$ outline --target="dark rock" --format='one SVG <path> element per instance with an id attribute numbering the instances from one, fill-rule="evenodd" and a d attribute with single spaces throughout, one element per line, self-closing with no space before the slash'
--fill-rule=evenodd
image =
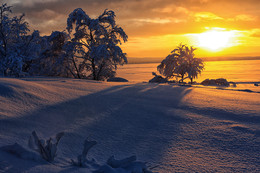
<path id="1" fill-rule="evenodd" d="M 203 85 L 210 86 L 226 86 L 226 87 L 230 86 L 229 82 L 225 79 L 224 78 L 221 78 L 217 79 L 207 79 L 200 83 Z"/>
<path id="2" fill-rule="evenodd" d="M 149 79 L 149 83 L 166 83 L 169 81 L 167 79 L 162 77 L 163 76 L 157 75 L 155 77 L 150 80 Z"/>
<path id="3" fill-rule="evenodd" d="M 120 77 L 115 77 L 107 79 L 107 82 L 130 82 L 128 80 Z"/>
<path id="4" fill-rule="evenodd" d="M 234 82 L 229 82 L 230 86 L 235 87 L 237 87 L 237 84 Z"/>

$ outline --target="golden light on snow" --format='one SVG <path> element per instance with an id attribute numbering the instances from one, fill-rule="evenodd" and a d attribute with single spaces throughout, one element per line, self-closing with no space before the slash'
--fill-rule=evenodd
<path id="1" fill-rule="evenodd" d="M 235 31 L 217 30 L 213 30 L 215 29 L 200 33 L 202 34 L 197 34 L 198 46 L 201 47 L 206 48 L 213 51 L 218 51 L 228 47 L 232 47 L 234 45 L 232 42 L 232 41 L 236 36 Z"/>

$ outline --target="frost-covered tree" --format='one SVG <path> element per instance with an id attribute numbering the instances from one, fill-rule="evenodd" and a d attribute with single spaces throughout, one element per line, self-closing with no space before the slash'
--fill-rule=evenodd
<path id="1" fill-rule="evenodd" d="M 66 67 L 69 72 L 70 76 L 74 77 L 75 78 L 86 78 L 86 71 L 88 70 L 85 70 L 85 61 L 86 61 L 82 56 L 82 55 L 84 51 L 82 47 L 77 42 L 71 41 L 67 41 L 64 47 L 66 53 L 63 58 L 68 62 Z"/>
<path id="2" fill-rule="evenodd" d="M 118 65 L 122 65 L 127 62 L 126 54 L 122 50 L 119 45 L 120 45 L 122 41 L 126 42 L 128 38 L 123 29 L 116 24 L 115 19 L 115 13 L 109 10 L 105 10 L 100 16 L 94 19 L 90 18 L 81 8 L 77 8 L 70 14 L 67 20 L 67 28 L 68 32 L 72 35 L 71 42 L 67 48 L 72 56 L 74 56 L 75 64 L 73 70 L 77 72 L 77 77 L 80 78 L 84 77 L 86 75 L 90 78 L 97 80 L 103 80 L 110 77 L 114 76 Z"/>
<path id="3" fill-rule="evenodd" d="M 175 67 L 177 66 L 177 62 L 178 60 L 176 55 L 172 54 L 168 55 L 160 64 L 160 65 L 157 66 L 157 71 L 158 69 L 159 73 L 163 75 L 168 79 L 173 77 L 176 76 L 175 71 Z"/>
<path id="4" fill-rule="evenodd" d="M 39 57 L 41 51 L 41 47 L 40 42 L 41 39 L 39 31 L 35 30 L 32 34 L 21 37 L 21 41 L 20 42 L 17 46 L 20 53 L 21 54 L 17 55 L 23 57 L 23 63 L 22 72 L 30 74 L 32 66 L 33 66 L 33 60 Z"/>
<path id="5" fill-rule="evenodd" d="M 36 31 L 31 34 L 28 34 L 29 31 L 28 24 L 24 19 L 24 14 L 19 16 L 9 17 L 12 13 L 11 7 L 4 3 L 0 8 L 0 75 L 7 76 L 20 76 L 23 72 L 27 72 L 30 62 L 36 55 L 39 48 L 37 45 L 37 41 L 39 37 L 39 33 L 40 32 Z"/>
<path id="6" fill-rule="evenodd" d="M 33 65 L 34 63 L 34 67 L 32 69 L 32 73 L 35 74 L 49 76 L 54 76 L 71 77 L 68 66 L 70 65 L 70 62 L 68 61 L 64 47 L 68 40 L 68 36 L 65 32 L 55 31 L 49 36 L 45 36 L 40 38 L 39 44 L 41 48 L 41 52 L 38 58 L 34 60 Z"/>
<path id="7" fill-rule="evenodd" d="M 204 71 L 204 64 L 202 59 L 198 58 L 196 58 L 194 52 L 196 49 L 191 46 L 190 48 L 186 46 L 185 49 L 186 49 L 185 51 L 186 55 L 185 56 L 187 60 L 186 59 L 187 63 L 187 75 L 190 80 L 191 84 L 193 83 L 193 79 L 198 77 L 199 73 L 200 75 L 203 69 Z"/>
<path id="8" fill-rule="evenodd" d="M 160 74 L 164 75 L 167 79 L 174 77 L 178 78 L 179 76 L 183 82 L 184 79 L 184 76 L 186 72 L 186 62 L 184 56 L 185 58 L 185 47 L 184 45 L 180 45 L 169 54 L 161 63 L 157 68 Z"/>
<path id="9" fill-rule="evenodd" d="M 158 70 L 160 74 L 164 75 L 168 79 L 173 77 L 180 78 L 181 78 L 180 82 L 184 82 L 184 79 L 189 78 L 192 84 L 193 80 L 193 79 L 198 77 L 198 74 L 200 74 L 204 68 L 203 60 L 199 58 L 195 58 L 195 56 L 194 52 L 196 48 L 185 46 L 187 45 L 180 44 L 177 48 L 172 51 L 161 63 L 161 64 L 157 66 L 157 70 Z"/>

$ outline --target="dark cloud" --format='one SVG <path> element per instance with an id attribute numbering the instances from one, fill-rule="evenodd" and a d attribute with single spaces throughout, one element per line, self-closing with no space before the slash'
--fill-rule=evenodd
<path id="1" fill-rule="evenodd" d="M 256 20 L 260 13 L 259 7 L 260 5 L 260 0 L 209 0 L 130 0 L 8 0 L 8 4 L 13 5 L 13 11 L 16 13 L 25 13 L 26 17 L 30 24 L 31 28 L 40 30 L 42 33 L 47 34 L 54 30 L 64 30 L 66 27 L 66 20 L 70 12 L 71 12 L 76 8 L 82 8 L 86 13 L 92 17 L 97 16 L 102 13 L 105 8 L 114 10 L 117 16 L 117 21 L 131 36 L 148 35 L 157 35 L 157 33 L 165 34 L 195 32 L 199 30 L 199 27 L 210 26 L 212 23 L 220 25 L 243 27 L 253 27 L 257 28 L 257 21 L 252 21 L 246 25 L 243 25 L 243 21 L 233 20 L 234 21 L 228 20 L 234 18 L 240 14 L 245 15 L 256 16 Z M 201 12 L 208 12 L 220 17 L 222 21 L 211 21 L 211 23 L 205 18 L 201 18 L 201 20 L 196 22 L 195 14 Z M 162 20 L 162 22 L 156 22 L 156 20 Z"/>

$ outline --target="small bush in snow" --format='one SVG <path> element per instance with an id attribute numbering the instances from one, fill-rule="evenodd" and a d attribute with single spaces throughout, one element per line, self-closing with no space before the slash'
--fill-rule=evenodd
<path id="1" fill-rule="evenodd" d="M 102 166 L 96 171 L 93 172 L 98 173 L 119 173 L 151 173 L 153 172 L 149 171 L 145 163 L 144 162 L 140 162 L 136 161 L 136 156 L 132 156 L 121 160 L 116 160 L 113 155 L 107 160 L 107 164 Z"/>
<path id="2" fill-rule="evenodd" d="M 90 162 L 95 162 L 94 160 L 90 161 L 87 158 L 88 151 L 95 145 L 98 143 L 95 141 L 88 141 L 88 139 L 86 139 L 84 143 L 84 147 L 82 153 L 83 154 L 81 154 L 77 157 L 77 161 L 73 161 L 75 160 L 71 159 L 73 165 L 81 167 L 87 167 L 88 162 L 90 165 Z"/>
<path id="3" fill-rule="evenodd" d="M 64 134 L 64 132 L 63 132 L 56 134 L 56 140 L 53 144 L 51 137 L 50 139 L 46 141 L 38 138 L 38 137 L 35 131 L 33 131 L 31 136 L 30 137 L 28 144 L 31 149 L 39 153 L 42 157 L 44 159 L 49 162 L 52 162 L 56 156 L 57 154 L 57 147 L 59 142 L 61 138 Z"/>

